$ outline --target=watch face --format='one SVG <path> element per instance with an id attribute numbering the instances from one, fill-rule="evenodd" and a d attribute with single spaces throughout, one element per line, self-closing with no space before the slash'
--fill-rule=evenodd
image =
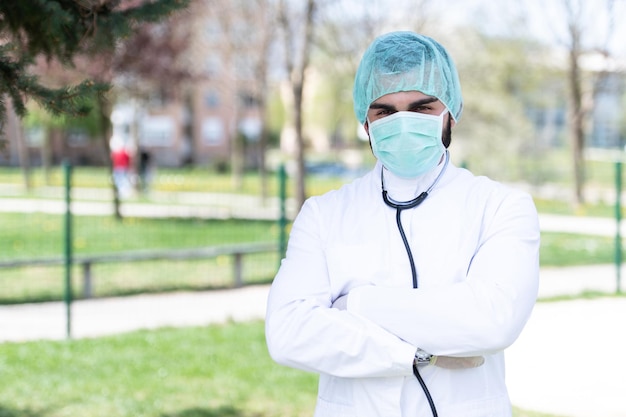
<path id="1" fill-rule="evenodd" d="M 420 364 L 422 364 L 429 363 L 431 358 L 432 358 L 432 355 L 424 351 L 420 350 L 418 350 L 415 355 L 415 361 Z"/>

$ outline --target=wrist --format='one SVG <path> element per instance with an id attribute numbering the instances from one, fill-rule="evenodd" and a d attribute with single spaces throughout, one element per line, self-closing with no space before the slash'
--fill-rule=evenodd
<path id="1" fill-rule="evenodd" d="M 423 366 L 431 364 L 432 360 L 433 360 L 434 356 L 430 354 L 419 348 L 418 348 L 415 354 L 414 361 L 414 365 L 419 366 Z"/>

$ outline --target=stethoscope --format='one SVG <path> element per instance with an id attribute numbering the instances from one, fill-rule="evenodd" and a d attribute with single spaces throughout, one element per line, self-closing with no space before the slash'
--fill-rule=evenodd
<path id="1" fill-rule="evenodd" d="M 389 196 L 384 184 L 384 175 L 383 177 L 384 168 L 381 168 L 381 179 L 382 197 L 385 204 L 392 208 L 396 209 L 396 222 L 409 259 L 412 274 L 413 288 L 418 288 L 418 279 L 416 269 L 412 252 L 401 221 L 401 214 L 403 210 L 410 209 L 417 207 L 427 198 L 429 194 L 439 181 L 445 172 L 449 162 L 449 153 L 447 149 L 445 152 L 445 160 L 444 165 L 440 172 L 428 189 L 420 194 L 415 198 L 409 201 L 400 202 L 393 199 Z M 417 365 L 413 364 L 413 372 L 424 392 L 428 401 L 434 417 L 438 416 L 432 397 L 423 379 L 419 373 Z"/>

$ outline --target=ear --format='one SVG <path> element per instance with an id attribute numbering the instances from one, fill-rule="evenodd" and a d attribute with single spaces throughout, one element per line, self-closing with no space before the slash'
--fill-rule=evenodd
<path id="1" fill-rule="evenodd" d="M 369 124 L 367 120 L 366 120 L 363 125 L 364 129 L 366 132 L 369 138 Z"/>
<path id="2" fill-rule="evenodd" d="M 450 124 L 451 128 L 454 128 L 456 124 L 456 122 L 454 118 L 448 113 L 448 117 L 450 118 Z"/>

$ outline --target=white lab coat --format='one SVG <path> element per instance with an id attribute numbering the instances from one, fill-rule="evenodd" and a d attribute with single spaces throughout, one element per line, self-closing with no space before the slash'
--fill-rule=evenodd
<path id="1" fill-rule="evenodd" d="M 483 355 L 486 363 L 474 369 L 450 370 L 432 366 L 421 367 L 421 373 L 432 395 L 440 417 L 499 417 L 512 415 L 505 383 L 503 350 L 518 337 L 530 314 L 537 295 L 539 268 L 539 231 L 537 213 L 530 196 L 450 164 L 441 178 L 422 205 L 402 212 L 402 223 L 410 243 L 418 274 L 419 288 L 413 290 L 409 260 L 396 224 L 396 211 L 384 204 L 381 195 L 381 164 L 377 165 L 370 173 L 336 191 L 308 199 L 293 224 L 286 256 L 274 281 L 269 295 L 266 320 L 266 336 L 270 354 L 277 363 L 321 374 L 315 417 L 406 417 L 432 415 L 424 394 L 412 372 L 413 355 L 418 347 L 434 355 L 464 356 Z M 409 200 L 431 185 L 440 167 L 416 180 L 402 180 L 385 171 L 385 183 L 391 197 L 397 200 Z M 348 292 L 347 310 L 331 308 L 333 301 Z"/>

